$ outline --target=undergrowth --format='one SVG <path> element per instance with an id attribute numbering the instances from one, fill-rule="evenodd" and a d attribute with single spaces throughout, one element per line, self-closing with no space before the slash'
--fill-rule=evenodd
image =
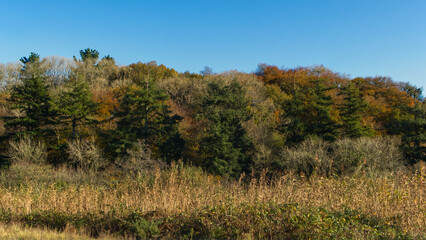
<path id="1" fill-rule="evenodd" d="M 69 214 L 61 212 L 47 211 L 41 211 L 15 215 L 4 209 L 0 211 L 0 217 L 3 222 L 12 222 L 24 224 L 31 227 L 45 227 L 61 231 L 70 226 L 78 230 L 88 233 L 93 237 L 97 237 L 102 231 L 123 236 L 131 236 L 143 239 L 148 238 L 214 238 L 223 239 L 230 238 L 235 239 L 239 238 L 274 239 L 361 239 L 413 239 L 411 235 L 403 230 L 397 223 L 398 219 L 391 218 L 385 219 L 360 213 L 356 210 L 348 209 L 341 211 L 333 211 L 323 207 L 314 208 L 296 204 L 278 204 L 271 202 L 264 203 L 232 205 L 234 204 L 213 206 L 197 209 L 190 213 L 182 213 L 169 215 L 165 213 L 157 212 L 144 213 L 136 211 L 125 216 L 112 212 Z"/>

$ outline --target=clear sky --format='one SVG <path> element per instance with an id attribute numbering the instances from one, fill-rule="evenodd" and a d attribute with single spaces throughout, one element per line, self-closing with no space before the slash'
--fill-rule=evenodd
<path id="1" fill-rule="evenodd" d="M 89 47 L 99 50 L 101 56 L 110 55 L 120 64 L 126 65 L 135 62 L 155 61 L 182 72 L 186 70 L 197 73 L 205 66 L 210 66 L 216 72 L 234 69 L 246 72 L 254 72 L 260 62 L 285 67 L 309 66 L 321 64 L 337 72 L 348 74 L 352 77 L 382 75 L 391 77 L 396 81 L 410 82 L 418 86 L 426 86 L 426 1 L 422 0 L 286 0 L 279 1 L 223 0 L 171 0 L 167 1 L 57 0 L 21 0 L 17 1 L 0 1 L 0 63 L 17 61 L 21 56 L 28 56 L 31 51 L 39 53 L 43 57 L 52 55 L 70 57 L 79 54 L 79 50 Z"/>

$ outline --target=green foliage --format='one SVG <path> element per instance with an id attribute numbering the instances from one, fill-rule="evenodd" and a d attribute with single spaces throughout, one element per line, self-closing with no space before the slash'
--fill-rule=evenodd
<path id="1" fill-rule="evenodd" d="M 6 128 L 10 132 L 22 135 L 24 133 L 29 134 L 34 136 L 46 131 L 46 125 L 52 123 L 52 118 L 54 115 L 52 108 L 52 102 L 48 86 L 42 76 L 39 67 L 40 63 L 39 54 L 32 53 L 28 58 L 25 57 L 21 58 L 22 63 L 24 64 L 21 71 L 21 78 L 22 84 L 17 85 L 12 89 L 10 98 L 8 100 L 9 108 L 18 110 L 19 112 L 18 116 L 9 117 L 5 123 Z"/>
<path id="2" fill-rule="evenodd" d="M 361 95 L 358 87 L 353 83 L 355 82 L 350 82 L 349 84 L 340 88 L 340 92 L 339 94 L 344 96 L 344 102 L 341 108 L 341 115 L 343 122 L 342 128 L 343 128 L 344 135 L 353 138 L 372 135 L 372 129 L 369 128 L 362 125 L 361 121 L 363 116 L 363 114 L 367 107 L 367 104 Z"/>
<path id="3" fill-rule="evenodd" d="M 0 209 L 0 219 L 5 222 L 19 222 L 34 227 L 48 228 L 63 231 L 68 225 L 85 231 L 93 237 L 98 237 L 101 232 L 119 233 L 123 236 L 132 236 L 142 239 L 159 237 L 168 238 L 192 238 L 237 239 L 241 238 L 280 239 L 413 239 L 410 235 L 404 232 L 397 224 L 395 218 L 384 219 L 367 215 L 355 210 L 347 209 L 340 211 L 332 211 L 322 207 L 316 208 L 295 204 L 278 204 L 271 202 L 264 203 L 233 205 L 218 205 L 196 210 L 192 213 L 182 213 L 170 216 L 165 216 L 155 212 L 144 214 L 137 212 L 122 216 L 114 212 L 100 213 L 84 213 L 70 214 L 52 211 L 31 212 L 26 214 L 16 215 L 4 209 Z"/>
<path id="4" fill-rule="evenodd" d="M 87 126 L 88 124 L 93 123 L 93 120 L 89 118 L 97 109 L 97 105 L 92 99 L 92 94 L 89 89 L 87 83 L 77 79 L 75 79 L 68 82 L 65 87 L 65 90 L 60 93 L 56 101 L 57 103 L 57 110 L 62 123 L 66 125 L 71 125 L 71 139 L 76 139 L 77 133 L 77 127 L 83 124 Z"/>
<path id="5" fill-rule="evenodd" d="M 196 238 L 207 238 L 222 239 L 229 238 L 236 239 L 241 238 L 276 239 L 389 239 L 411 239 L 410 235 L 404 233 L 397 225 L 393 219 L 381 219 L 376 217 L 363 214 L 355 210 L 347 209 L 343 211 L 330 211 L 325 208 L 315 208 L 305 207 L 295 204 L 277 204 L 271 202 L 267 203 L 245 204 L 236 206 L 232 205 L 222 205 L 204 208 L 192 214 L 182 213 L 175 217 L 168 220 L 165 226 L 172 227 L 177 227 L 174 236 L 192 236 Z"/>
<path id="6" fill-rule="evenodd" d="M 326 140 L 331 141 L 335 140 L 337 136 L 337 126 L 331 115 L 332 106 L 333 102 L 331 97 L 326 93 L 330 90 L 335 88 L 333 87 L 325 87 L 325 79 L 317 79 L 310 82 L 314 85 L 312 86 L 306 86 L 302 88 L 294 90 L 292 98 L 288 101 L 284 101 L 283 109 L 284 109 L 282 130 L 287 136 L 287 145 L 293 145 L 302 142 L 307 136 L 311 135 L 318 136 Z"/>
<path id="7" fill-rule="evenodd" d="M 152 61 L 147 63 L 142 63 L 140 62 L 129 65 L 129 67 L 130 71 L 129 76 L 133 83 L 140 85 L 143 85 L 152 80 L 156 81 L 164 79 L 178 76 L 178 73 L 173 69 L 167 68 L 166 66 L 162 65 L 157 65 L 156 61 Z"/>
<path id="8" fill-rule="evenodd" d="M 307 132 L 314 135 L 321 137 L 326 140 L 331 141 L 335 140 L 337 136 L 337 126 L 335 122 L 332 118 L 330 113 L 332 109 L 333 99 L 326 93 L 330 90 L 334 89 L 336 87 L 326 87 L 324 83 L 326 79 L 318 79 L 314 81 L 314 89 L 310 92 L 313 98 L 311 104 L 314 116 L 310 119 L 307 128 Z"/>
<path id="9" fill-rule="evenodd" d="M 422 102 L 418 102 L 414 107 L 410 109 L 410 112 L 414 117 L 409 119 L 400 121 L 399 123 L 401 127 L 403 147 L 404 152 L 406 157 L 410 164 L 414 164 L 420 161 L 426 161 L 426 104 L 424 100 Z"/>
<path id="10" fill-rule="evenodd" d="M 402 87 L 401 85 L 402 90 L 408 94 L 411 97 L 415 100 L 420 101 L 424 100 L 423 99 L 422 92 L 423 88 L 419 88 L 415 86 L 410 84 L 411 83 L 402 83 Z"/>
<path id="11" fill-rule="evenodd" d="M 412 98 L 412 102 L 411 106 L 406 106 L 401 109 L 394 110 L 394 112 L 402 112 L 393 116 L 388 127 L 389 129 L 389 133 L 399 135 L 402 137 L 402 147 L 408 164 L 413 165 L 420 161 L 426 161 L 426 110 L 426 104 L 425 100 L 422 96 L 422 88 L 418 88 L 407 83 L 402 85 L 403 90 Z"/>
<path id="12" fill-rule="evenodd" d="M 250 119 L 251 116 L 248 110 L 248 102 L 245 98 L 245 92 L 237 81 L 232 81 L 230 85 L 224 86 L 219 82 L 212 82 L 208 84 L 207 93 L 202 101 L 201 107 L 202 111 L 197 117 L 207 120 L 207 128 L 204 136 L 201 141 L 201 151 L 205 159 L 205 167 L 210 170 L 220 175 L 227 175 L 237 177 L 242 171 L 247 171 L 250 164 L 253 145 L 242 125 L 242 123 Z"/>
<path id="13" fill-rule="evenodd" d="M 302 142 L 305 138 L 307 134 L 307 124 L 306 120 L 310 118 L 309 113 L 306 109 L 306 104 L 303 98 L 305 95 L 300 91 L 296 91 L 292 98 L 288 101 L 286 101 L 284 107 L 285 111 L 282 117 L 284 118 L 284 123 L 282 127 L 282 131 L 286 134 L 286 141 L 288 145 L 290 145 Z"/>
<path id="14" fill-rule="evenodd" d="M 149 221 L 143 218 L 139 218 L 132 222 L 130 224 L 130 228 L 138 238 L 143 239 L 151 238 L 156 237 L 159 235 L 160 231 L 158 226 L 161 222 L 161 220 L 157 221 Z"/>
<path id="15" fill-rule="evenodd" d="M 95 64 L 99 57 L 99 53 L 98 51 L 94 49 L 87 48 L 83 50 L 80 50 L 80 56 L 83 62 L 91 61 Z"/>
<path id="16" fill-rule="evenodd" d="M 180 156 L 183 144 L 176 126 L 182 118 L 176 115 L 171 116 L 171 113 L 166 103 L 167 95 L 162 91 L 152 82 L 143 87 L 129 87 L 125 95 L 121 100 L 120 105 L 114 116 L 118 118 L 117 125 L 117 129 L 115 130 L 116 140 L 112 143 L 116 153 L 121 154 L 125 153 L 134 143 L 141 139 L 145 140 L 146 143 L 155 148 L 154 153 L 158 154 L 157 156 L 164 158 L 169 161 L 173 159 L 177 160 Z"/>
<path id="17" fill-rule="evenodd" d="M 99 51 L 89 48 L 80 51 L 80 58 L 69 61 L 56 62 L 52 59 L 41 59 L 36 52 L 20 59 L 22 64 L 7 70 L 7 66 L 2 66 L 2 78 L 12 78 L 15 84 L 11 92 L 9 86 L 1 95 L 0 115 L 5 119 L 6 135 L 0 125 L 0 157 L 5 159 L 7 141 L 15 135 L 30 135 L 43 142 L 47 146 L 49 162 L 57 163 L 68 158 L 66 140 L 84 139 L 87 134 L 95 135 L 96 141 L 102 143 L 112 161 L 127 159 L 147 159 L 168 163 L 184 157 L 186 162 L 192 162 L 220 175 L 237 176 L 243 172 L 268 168 L 273 171 L 295 169 L 308 175 L 314 172 L 315 151 L 299 151 L 302 145 L 306 145 L 311 137 L 317 137 L 330 142 L 336 141 L 340 124 L 340 143 L 347 141 L 346 137 L 353 138 L 356 144 L 359 137 L 391 134 L 401 136 L 406 159 L 410 165 L 425 159 L 424 104 L 421 89 L 409 84 L 397 83 L 386 77 L 349 78 L 320 66 L 287 69 L 261 64 L 255 75 L 231 71 L 214 75 L 208 66 L 202 74 L 180 73 L 156 62 L 136 63 L 119 67 L 110 55 L 99 60 Z M 333 173 L 343 174 L 355 171 L 363 162 L 352 153 L 348 153 L 351 157 L 342 157 L 339 171 L 336 162 L 332 164 Z M 138 148 L 141 140 L 149 147 L 150 157 L 130 158 L 130 152 Z M 324 156 L 336 153 L 337 145 L 325 143 L 328 149 L 324 150 Z M 281 159 L 284 155 L 293 161 L 291 165 L 287 159 Z M 131 168 L 140 169 L 135 163 Z M 329 174 L 330 170 L 320 170 Z M 376 144 L 373 140 L 367 144 Z M 96 102 L 100 102 L 98 110 Z"/>

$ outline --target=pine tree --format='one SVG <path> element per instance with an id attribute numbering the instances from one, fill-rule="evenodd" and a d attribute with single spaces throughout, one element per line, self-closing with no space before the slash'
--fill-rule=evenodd
<path id="1" fill-rule="evenodd" d="M 251 160 L 251 153 L 253 149 L 253 145 L 241 123 L 250 119 L 250 115 L 248 111 L 248 102 L 245 98 L 244 91 L 238 82 L 234 80 L 229 86 L 223 86 L 215 81 L 208 84 L 207 94 L 202 101 L 201 107 L 204 111 L 197 116 L 208 121 L 205 135 L 201 141 L 201 151 L 206 159 L 205 167 L 216 174 L 237 177 L 242 171 L 247 171 Z"/>
<path id="2" fill-rule="evenodd" d="M 324 84 L 325 79 L 318 79 L 311 81 L 314 85 L 311 87 L 305 86 L 301 88 L 294 89 L 292 98 L 288 101 L 284 103 L 284 109 L 282 131 L 287 137 L 286 141 L 287 145 L 293 145 L 302 142 L 307 136 L 312 135 L 319 136 L 325 140 L 332 141 L 336 139 L 337 135 L 337 126 L 331 115 L 332 106 L 333 102 L 331 97 L 327 95 L 327 92 L 335 87 L 326 87 Z"/>
<path id="3" fill-rule="evenodd" d="M 35 53 L 31 53 L 29 57 L 24 57 L 19 60 L 23 63 L 20 78 L 22 83 L 15 86 L 11 92 L 11 96 L 8 100 L 11 109 L 16 109 L 20 111 L 20 116 L 7 119 L 5 126 L 12 132 L 18 134 L 26 133 L 35 136 L 46 133 L 48 129 L 47 129 L 46 125 L 52 123 L 53 112 L 52 109 L 52 102 L 46 82 L 42 75 L 42 72 L 40 68 L 40 59 L 39 55 Z"/>
<path id="4" fill-rule="evenodd" d="M 325 79 L 318 79 L 314 81 L 314 87 L 311 93 L 313 98 L 311 103 L 314 116 L 309 119 L 309 123 L 307 127 L 307 132 L 311 134 L 319 136 L 325 140 L 332 141 L 336 139 L 337 135 L 337 126 L 335 122 L 332 118 L 330 113 L 332 109 L 333 102 L 331 97 L 325 93 L 330 90 L 335 88 L 333 87 L 326 87 L 324 84 Z"/>
<path id="5" fill-rule="evenodd" d="M 307 134 L 307 127 L 308 125 L 307 120 L 310 116 L 308 111 L 306 110 L 306 106 L 304 102 L 304 97 L 306 97 L 301 90 L 295 90 L 295 91 L 292 97 L 289 101 L 285 102 L 284 109 L 282 130 L 286 135 L 286 141 L 287 145 L 291 145 L 296 144 L 302 142 L 305 138 Z"/>
<path id="6" fill-rule="evenodd" d="M 82 61 L 85 62 L 90 62 L 91 64 L 95 64 L 99 58 L 99 53 L 97 50 L 89 48 L 87 48 L 83 50 L 80 50 L 80 56 Z M 76 57 L 74 55 L 74 60 L 77 61 Z"/>
<path id="7" fill-rule="evenodd" d="M 345 135 L 351 138 L 355 138 L 363 136 L 368 136 L 372 134 L 372 129 L 362 126 L 361 119 L 362 121 L 362 116 L 368 105 L 362 97 L 359 88 L 358 89 L 352 81 L 348 85 L 341 87 L 339 95 L 344 95 L 344 102 L 341 107 L 341 115 L 343 122 L 342 128 Z"/>
<path id="8" fill-rule="evenodd" d="M 76 139 L 78 126 L 86 123 L 93 122 L 90 118 L 90 115 L 94 113 L 97 109 L 97 105 L 92 99 L 92 94 L 89 89 L 87 83 L 77 79 L 73 79 L 66 84 L 66 90 L 60 93 L 57 102 L 58 111 L 60 115 L 62 122 L 66 124 L 71 124 L 71 139 Z"/>
<path id="9" fill-rule="evenodd" d="M 178 122 L 183 118 L 177 115 L 171 116 L 171 112 L 166 103 L 168 96 L 153 83 L 155 82 L 150 82 L 143 86 L 138 86 L 128 87 L 127 92 L 122 99 L 118 111 L 114 113 L 114 118 L 118 118 L 117 127 L 114 134 L 116 135 L 115 141 L 112 142 L 112 147 L 118 155 L 123 154 L 139 140 L 142 140 L 152 148 L 155 155 L 164 159 L 167 161 L 176 160 L 180 158 L 183 146 L 183 141 L 180 137 L 177 127 Z"/>
<path id="10" fill-rule="evenodd" d="M 403 144 L 403 149 L 408 160 L 410 164 L 414 164 L 420 161 L 426 161 L 426 104 L 424 100 L 421 102 L 417 102 L 415 106 L 411 110 L 412 115 L 413 113 L 413 118 L 403 122 L 403 135 L 402 140 Z"/>

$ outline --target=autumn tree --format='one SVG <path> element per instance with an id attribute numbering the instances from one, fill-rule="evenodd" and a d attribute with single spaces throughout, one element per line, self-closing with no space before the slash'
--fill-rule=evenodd
<path id="1" fill-rule="evenodd" d="M 80 59 L 77 59 L 74 55 L 74 62 L 76 66 L 73 70 L 73 74 L 78 75 L 80 79 L 88 83 L 90 87 L 95 88 L 104 88 L 110 86 L 113 81 L 118 78 L 118 68 L 115 64 L 115 60 L 110 56 L 108 55 L 99 60 L 99 52 L 94 49 L 88 48 L 80 51 Z"/>
<path id="2" fill-rule="evenodd" d="M 173 69 L 168 68 L 162 64 L 158 65 L 156 61 L 152 61 L 147 63 L 142 63 L 140 62 L 129 65 L 129 70 L 128 74 L 133 83 L 140 85 L 144 84 L 148 81 L 154 80 L 155 81 L 178 76 L 178 73 Z"/>

